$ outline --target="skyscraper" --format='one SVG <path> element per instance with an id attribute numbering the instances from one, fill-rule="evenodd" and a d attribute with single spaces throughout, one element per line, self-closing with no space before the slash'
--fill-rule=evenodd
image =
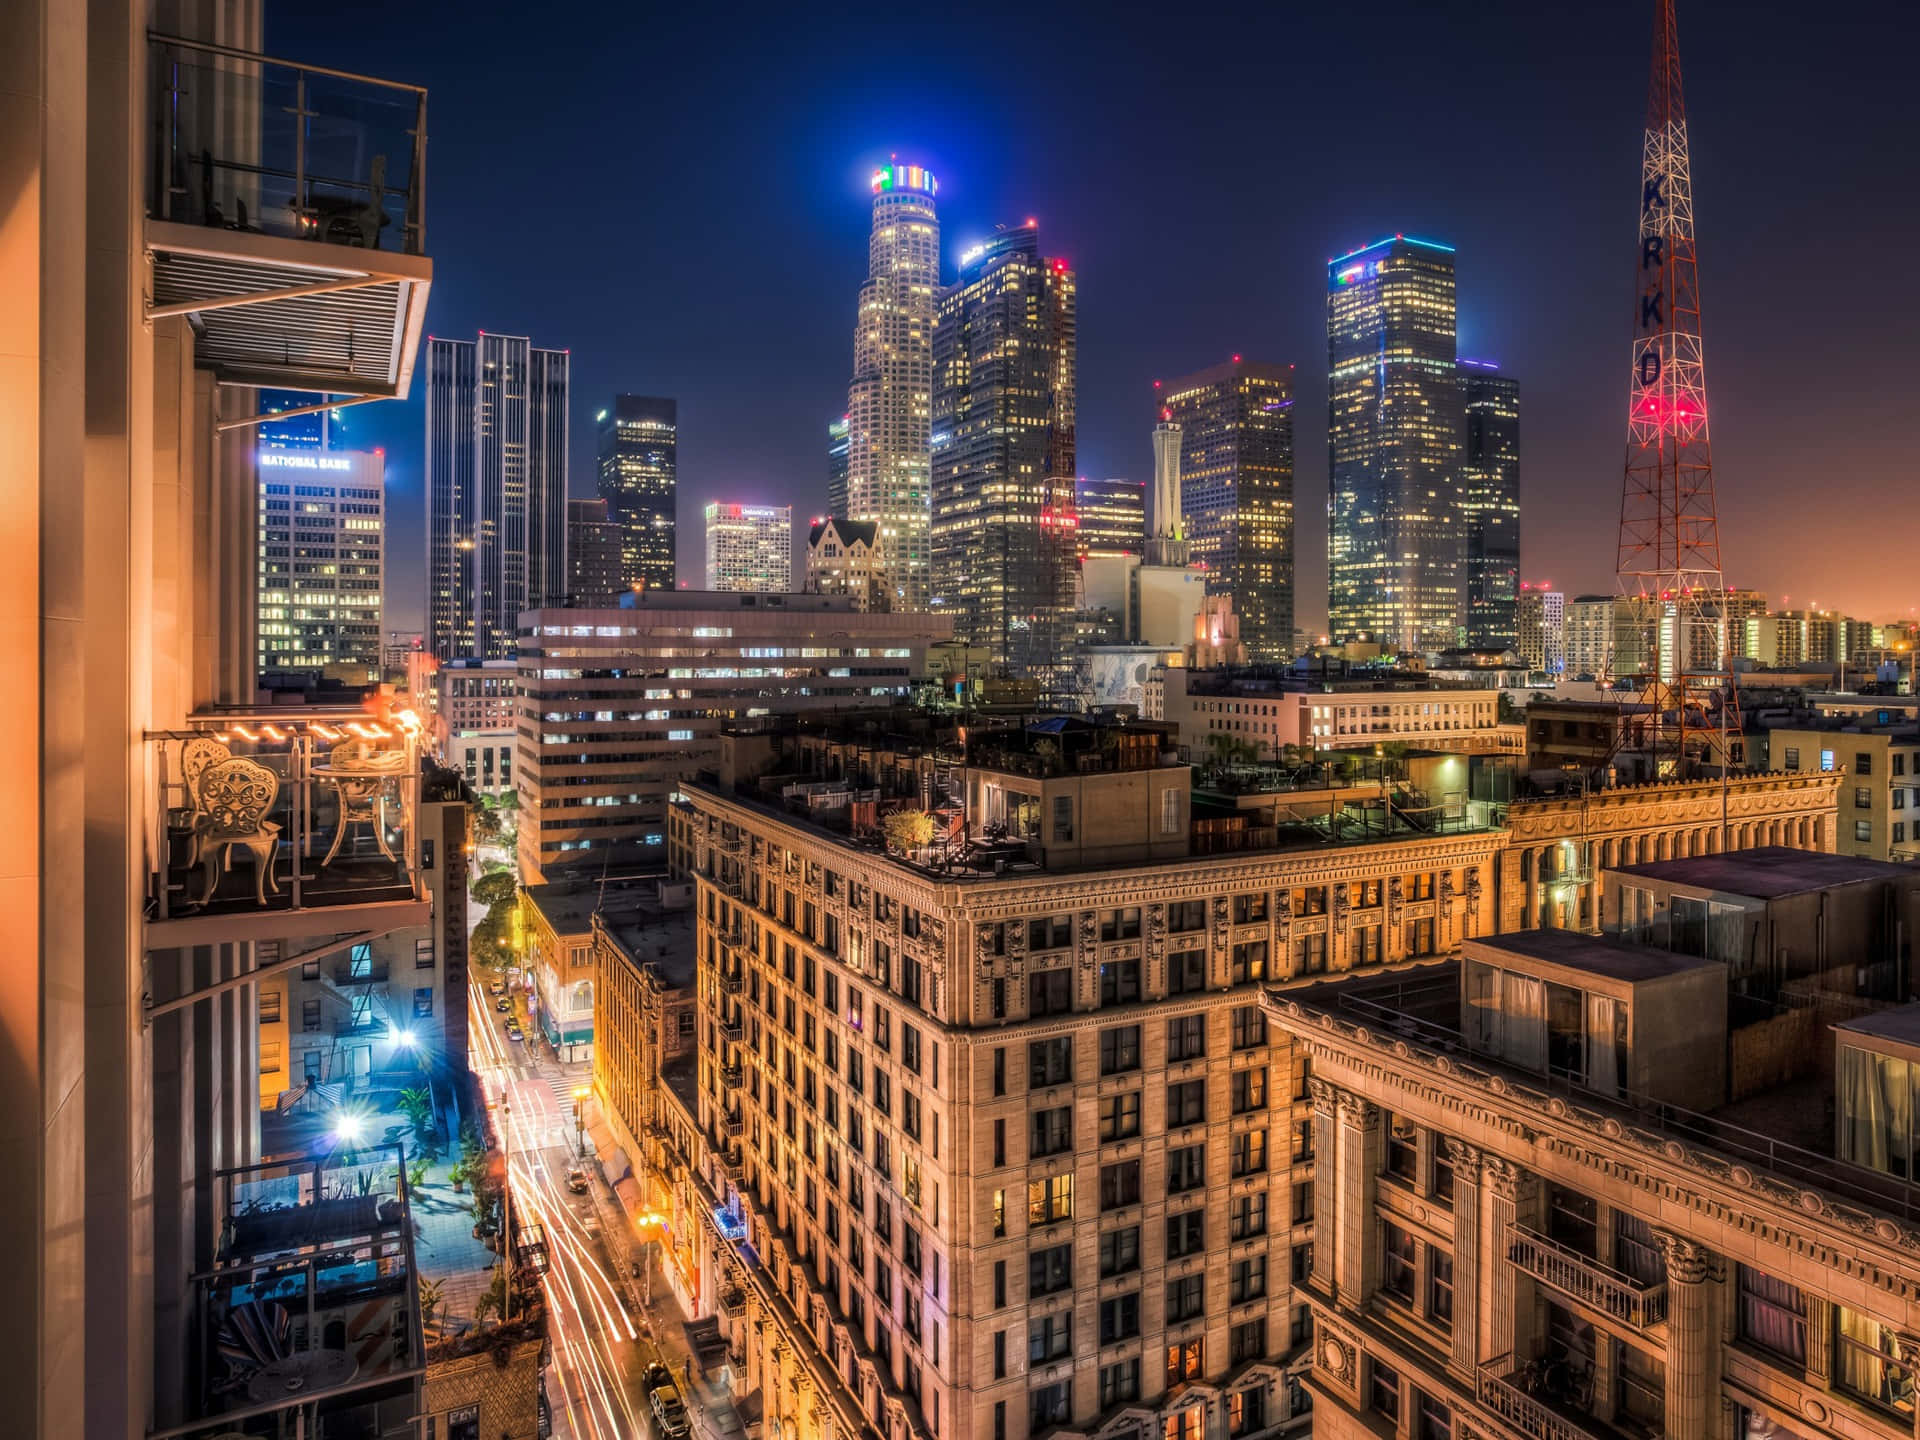
<path id="1" fill-rule="evenodd" d="M 570 353 L 533 347 L 527 338 L 481 333 L 478 342 L 429 338 L 427 360 L 428 619 L 430 648 L 438 658 L 505 658 L 513 655 L 519 613 L 564 594 L 566 583 L 566 488 Z"/>
<path id="2" fill-rule="evenodd" d="M 1515 610 L 1516 639 L 1513 648 L 1530 670 L 1557 675 L 1565 672 L 1567 663 L 1566 601 L 1564 593 L 1551 589 L 1548 584 L 1521 582 Z"/>
<path id="3" fill-rule="evenodd" d="M 782 594 L 791 592 L 792 538 L 790 506 L 759 506 L 713 502 L 705 506 L 706 588 L 713 591 L 747 591 Z"/>
<path id="4" fill-rule="evenodd" d="M 984 647 L 1019 674 L 1049 674 L 1066 659 L 1061 624 L 1072 606 L 1076 559 L 1072 527 L 1075 475 L 1076 281 L 1065 259 L 1041 257 L 1035 226 L 1007 229 L 963 256 L 958 282 L 941 295 L 933 348 L 933 578 L 937 607 L 954 616 L 956 639 Z"/>
<path id="5" fill-rule="evenodd" d="M 844 416 L 828 425 L 828 515 L 845 517 L 848 499 L 850 441 L 849 436 L 850 424 L 849 417 Z"/>
<path id="6" fill-rule="evenodd" d="M 1075 528 L 1079 555 L 1140 555 L 1144 550 L 1146 528 L 1145 483 L 1118 478 L 1100 479 L 1080 477 L 1075 481 Z"/>
<path id="7" fill-rule="evenodd" d="M 1231 593 L 1248 654 L 1256 660 L 1279 660 L 1291 653 L 1294 606 L 1294 533 L 1291 368 L 1243 361 L 1236 355 L 1232 360 L 1164 385 L 1159 392 L 1162 421 L 1180 427 L 1179 485 L 1185 535 L 1192 561 L 1204 564 L 1210 572 L 1209 593 Z"/>
<path id="8" fill-rule="evenodd" d="M 1489 362 L 1461 359 L 1459 371 L 1465 417 L 1464 450 L 1460 467 L 1459 506 L 1465 541 L 1466 643 L 1473 648 L 1510 648 L 1515 642 L 1516 581 L 1519 568 L 1519 385 Z"/>
<path id="9" fill-rule="evenodd" d="M 1457 492 L 1464 431 L 1457 355 L 1454 253 L 1451 247 L 1395 235 L 1328 263 L 1329 405 L 1329 626 L 1336 642 L 1364 633 L 1407 650 L 1458 646 L 1465 622 L 1464 549 Z"/>
<path id="10" fill-rule="evenodd" d="M 894 588 L 894 609 L 923 610 L 929 605 L 929 464 L 933 329 L 940 286 L 939 229 L 935 207 L 936 179 L 923 167 L 890 163 L 874 171 L 869 275 L 860 292 L 854 347 L 854 373 L 848 390 L 848 446 L 845 509 L 833 512 L 878 525 L 884 573 Z"/>
<path id="11" fill-rule="evenodd" d="M 674 588 L 676 583 L 677 404 L 673 398 L 620 394 L 598 414 L 598 490 L 620 532 L 622 588 Z"/>
<path id="12" fill-rule="evenodd" d="M 263 448 L 259 453 L 257 644 L 259 672 L 293 672 L 341 679 L 353 685 L 378 681 L 382 673 L 384 490 L 382 453 Z"/>
<path id="13" fill-rule="evenodd" d="M 608 502 L 603 499 L 577 499 L 568 501 L 568 565 L 567 604 L 585 608 L 610 608 L 618 606 L 620 593 L 628 588 L 622 577 L 622 529 L 611 517 Z"/>

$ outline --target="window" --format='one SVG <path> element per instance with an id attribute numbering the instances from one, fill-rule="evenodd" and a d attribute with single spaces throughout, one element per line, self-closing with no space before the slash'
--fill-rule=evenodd
<path id="1" fill-rule="evenodd" d="M 1180 833 L 1180 793 L 1178 789 L 1170 787 L 1162 792 L 1161 803 L 1160 833 L 1164 836 L 1172 836 Z"/>
<path id="2" fill-rule="evenodd" d="M 1035 972 L 1029 975 L 1029 1015 L 1037 1017 L 1069 1013 L 1072 1008 L 1072 973 L 1070 969 L 1055 969 Z"/>
<path id="3" fill-rule="evenodd" d="M 1171 996 L 1205 991 L 1206 982 L 1206 953 L 1201 950 L 1188 950 L 1172 954 L 1168 961 L 1168 982 L 1167 993 Z"/>
<path id="4" fill-rule="evenodd" d="M 1266 1256 L 1256 1255 L 1234 1262 L 1230 1271 L 1229 1303 L 1235 1305 L 1262 1297 L 1266 1294 Z"/>
<path id="5" fill-rule="evenodd" d="M 1267 1105 L 1267 1083 L 1268 1073 L 1266 1067 L 1254 1067 L 1233 1072 L 1231 1080 L 1231 1109 L 1233 1114 L 1243 1114 L 1265 1109 Z"/>
<path id="6" fill-rule="evenodd" d="M 258 1021 L 262 1024 L 271 1024 L 281 1022 L 283 993 L 277 989 L 260 991 L 258 999 Z"/>
<path id="7" fill-rule="evenodd" d="M 1391 1423 L 1397 1424 L 1400 1407 L 1399 1375 L 1395 1371 L 1375 1360 L 1370 1362 L 1367 1396 L 1368 1407 Z"/>
<path id="8" fill-rule="evenodd" d="M 992 1282 L 994 1308 L 1003 1308 L 1007 1303 L 1007 1266 L 1004 1260 L 994 1262 Z"/>
<path id="9" fill-rule="evenodd" d="M 1071 1272 L 1072 1246 L 1067 1243 L 1032 1252 L 1029 1257 L 1029 1300 L 1072 1288 Z"/>
<path id="10" fill-rule="evenodd" d="M 1171 1260 L 1198 1253 L 1204 1248 L 1204 1210 L 1193 1210 L 1168 1216 L 1166 1220 L 1166 1259 Z"/>
<path id="11" fill-rule="evenodd" d="M 1204 1373 L 1204 1352 L 1203 1341 L 1197 1339 L 1169 1346 L 1167 1352 L 1166 1383 L 1169 1388 L 1187 1381 L 1201 1379 Z"/>
<path id="12" fill-rule="evenodd" d="M 1229 1335 L 1230 1350 L 1229 1354 L 1230 1364 L 1237 1364 L 1264 1359 L 1267 1355 L 1266 1332 L 1266 1321 L 1263 1316 L 1233 1326 Z"/>
<path id="13" fill-rule="evenodd" d="M 1072 1148 L 1072 1106 L 1063 1106 L 1031 1112 L 1029 1158 L 1038 1158 L 1063 1152 Z"/>
<path id="14" fill-rule="evenodd" d="M 1139 1295 L 1137 1291 L 1110 1297 L 1101 1301 L 1099 1309 L 1099 1342 L 1104 1345 L 1136 1337 L 1140 1331 Z"/>
<path id="15" fill-rule="evenodd" d="M 1418 1172 L 1418 1136 L 1416 1126 L 1409 1120 L 1393 1113 L 1386 1116 L 1383 1173 L 1410 1186 L 1416 1183 Z"/>
<path id="16" fill-rule="evenodd" d="M 1131 1226 L 1103 1233 L 1100 1237 L 1099 1250 L 1100 1273 L 1103 1278 L 1130 1272 L 1138 1268 L 1140 1249 L 1140 1230 L 1138 1226 Z"/>
<path id="17" fill-rule="evenodd" d="M 1233 1178 L 1263 1172 L 1267 1169 L 1267 1133 L 1264 1129 L 1242 1132 L 1231 1137 L 1230 1148 L 1230 1173 Z"/>
<path id="18" fill-rule="evenodd" d="M 1292 1224 L 1296 1226 L 1313 1223 L 1314 1215 L 1314 1185 L 1312 1181 L 1297 1182 L 1292 1189 Z"/>
<path id="19" fill-rule="evenodd" d="M 1589 1258 L 1597 1258 L 1597 1226 L 1596 1201 L 1582 1192 L 1551 1184 L 1548 1197 L 1548 1229 L 1551 1238 Z"/>
<path id="20" fill-rule="evenodd" d="M 1139 1400 L 1140 1393 L 1140 1361 L 1137 1356 L 1100 1368 L 1100 1408 L 1104 1411 L 1116 1405 Z"/>
<path id="21" fill-rule="evenodd" d="M 992 1351 L 993 1378 L 1004 1379 L 1007 1373 L 1006 1366 L 1006 1331 L 997 1331 L 993 1334 Z"/>
<path id="22" fill-rule="evenodd" d="M 1029 1085 L 1033 1090 L 1072 1082 L 1072 1038 L 1068 1036 L 1033 1042 L 1029 1046 Z"/>
<path id="23" fill-rule="evenodd" d="M 317 999 L 309 999 L 302 1002 L 302 1031 L 308 1033 L 318 1032 L 321 1027 L 321 1002 Z"/>
<path id="24" fill-rule="evenodd" d="M 415 1018 L 430 1018 L 433 1013 L 434 992 L 432 987 L 416 987 L 413 992 L 413 1014 Z"/>
<path id="25" fill-rule="evenodd" d="M 1862 810 L 1868 810 L 1872 808 L 1872 792 L 1870 787 L 1855 787 L 1853 792 L 1854 808 Z"/>
<path id="26" fill-rule="evenodd" d="M 276 1074 L 282 1069 L 282 1044 L 277 1041 L 260 1041 L 259 1046 L 259 1073 L 263 1075 Z"/>
<path id="27" fill-rule="evenodd" d="M 1649 1286 L 1666 1283 L 1667 1275 L 1664 1253 L 1648 1221 L 1625 1210 L 1615 1210 L 1613 1214 L 1615 1236 L 1614 1267 L 1640 1284 Z"/>
<path id="28" fill-rule="evenodd" d="M 1168 927 L 1170 932 L 1176 934 L 1204 930 L 1207 926 L 1207 906 L 1205 900 L 1190 900 L 1172 903 L 1168 907 Z"/>
<path id="29" fill-rule="evenodd" d="M 1235 896 L 1233 900 L 1233 924 L 1238 925 L 1267 922 L 1269 914 L 1269 895 L 1265 892 Z"/>
<path id="30" fill-rule="evenodd" d="M 1071 842 L 1074 838 L 1073 815 L 1073 804 L 1071 795 L 1056 795 L 1053 800 L 1053 839 L 1054 843 Z"/>
<path id="31" fill-rule="evenodd" d="M 1835 751 L 1823 748 L 1820 752 L 1820 768 L 1822 772 L 1832 772 L 1835 768 Z"/>
<path id="32" fill-rule="evenodd" d="M 1141 932 L 1141 912 L 1139 907 L 1126 907 L 1102 912 L 1101 929 L 1102 942 L 1137 939 Z"/>
<path id="33" fill-rule="evenodd" d="M 1451 1328 L 1453 1313 L 1453 1294 L 1454 1284 L 1452 1255 L 1448 1252 L 1429 1247 L 1427 1254 L 1427 1293 L 1426 1312 L 1429 1320 L 1445 1328 Z"/>
<path id="34" fill-rule="evenodd" d="M 1230 1393 L 1228 1399 L 1229 1434 L 1233 1437 L 1245 1436 L 1266 1428 L 1266 1391 L 1261 1385 L 1256 1385 Z"/>
<path id="35" fill-rule="evenodd" d="M 1101 1098 L 1099 1112 L 1099 1137 L 1102 1142 L 1118 1141 L 1139 1136 L 1141 1120 L 1141 1093 L 1136 1090 Z"/>
<path id="36" fill-rule="evenodd" d="M 1099 1046 L 1100 1074 L 1109 1075 L 1137 1069 L 1140 1065 L 1140 1026 L 1128 1026 L 1105 1030 L 1100 1033 Z"/>
<path id="37" fill-rule="evenodd" d="M 1896 844 L 1903 843 L 1906 839 L 1906 822 L 1895 822 L 1892 827 L 1892 842 Z"/>
<path id="38" fill-rule="evenodd" d="M 1006 1095 L 1006 1055 L 1004 1046 L 993 1050 L 992 1075 L 992 1093 L 996 1098 Z"/>
<path id="39" fill-rule="evenodd" d="M 1806 1357 L 1806 1305 L 1804 1297 L 1797 1287 L 1743 1264 L 1736 1266 L 1737 1332 L 1740 1339 L 1793 1364 L 1797 1370 L 1804 1365 Z"/>
<path id="40" fill-rule="evenodd" d="M 1072 1175 L 1066 1174 L 1028 1182 L 1029 1222 L 1030 1226 L 1040 1226 L 1072 1218 Z"/>
<path id="41" fill-rule="evenodd" d="M 1192 1145 L 1173 1149 L 1167 1153 L 1167 1193 L 1176 1194 L 1205 1186 L 1204 1145 Z"/>
<path id="42" fill-rule="evenodd" d="M 1452 1440 L 1453 1428 L 1451 1411 L 1449 1407 L 1422 1392 L 1416 1391 L 1416 1403 L 1414 1440 Z"/>
<path id="43" fill-rule="evenodd" d="M 1231 979 L 1233 983 L 1239 984 L 1262 980 L 1267 976 L 1268 943 L 1265 939 L 1237 944 L 1233 947 Z"/>
<path id="44" fill-rule="evenodd" d="M 1797 771 L 1800 767 L 1800 752 L 1798 747 L 1789 746 L 1784 748 L 1783 761 L 1783 769 L 1790 771 Z"/>
<path id="45" fill-rule="evenodd" d="M 1229 1203 L 1229 1239 L 1235 1242 L 1263 1235 L 1267 1230 L 1267 1195 L 1263 1190 L 1251 1194 L 1234 1197 Z"/>
<path id="46" fill-rule="evenodd" d="M 1170 1130 L 1186 1126 L 1204 1123 L 1206 1116 L 1206 1085 L 1203 1079 L 1175 1083 L 1167 1088 L 1166 1127 Z"/>
<path id="47" fill-rule="evenodd" d="M 1415 1273 L 1415 1243 L 1411 1232 L 1390 1222 L 1381 1221 L 1382 1251 L 1381 1290 L 1410 1306 L 1416 1302 Z"/>
<path id="48" fill-rule="evenodd" d="M 1029 1330 L 1029 1364 L 1040 1365 L 1064 1357 L 1071 1352 L 1071 1325 L 1072 1311 L 1068 1309 L 1030 1321 Z"/>
<path id="49" fill-rule="evenodd" d="M 1871 843 L 1871 821 L 1862 819 L 1854 821 L 1854 838 L 1856 842 L 1865 843 Z"/>
<path id="50" fill-rule="evenodd" d="M 993 1431 L 992 1440 L 1007 1440 L 1006 1421 L 1006 1402 L 1003 1400 L 994 1402 L 993 1413 Z M 1036 1404 L 1035 1408 L 1036 1414 L 1038 1408 Z"/>
<path id="51" fill-rule="evenodd" d="M 1140 977 L 1140 962 L 1136 960 L 1102 962 L 1100 969 L 1100 1006 L 1108 1006 L 1136 1002 L 1141 998 Z"/>
<path id="52" fill-rule="evenodd" d="M 1873 769 L 1871 752 L 1855 752 L 1853 773 L 1860 776 L 1870 775 Z"/>
<path id="53" fill-rule="evenodd" d="M 1168 1280 L 1166 1286 L 1166 1322 L 1172 1324 L 1199 1317 L 1204 1311 L 1204 1275 L 1194 1274 Z"/>
<path id="54" fill-rule="evenodd" d="M 1006 1165 L 1006 1121 L 1002 1118 L 996 1118 L 993 1122 L 993 1163 L 996 1167 Z M 829 1097 L 831 1103 L 832 1096 L 830 1092 Z"/>
<path id="55" fill-rule="evenodd" d="M 1327 935 L 1323 932 L 1301 935 L 1296 942 L 1295 975 L 1325 973 L 1327 965 Z"/>
<path id="56" fill-rule="evenodd" d="M 1266 1044 L 1268 1040 L 1266 1017 L 1263 1010 L 1257 1006 L 1243 1006 L 1235 1008 L 1232 1014 L 1232 1048 L 1237 1051 L 1247 1049 Z"/>
<path id="57" fill-rule="evenodd" d="M 1141 1203 L 1141 1165 L 1139 1160 L 1134 1159 L 1103 1166 L 1100 1173 L 1100 1209 L 1104 1211 Z"/>
<path id="58" fill-rule="evenodd" d="M 1071 915 L 1059 915 L 1029 920 L 1028 925 L 1028 947 L 1030 951 L 1038 951 L 1067 948 L 1072 944 L 1073 924 Z"/>
<path id="59" fill-rule="evenodd" d="M 1167 1062 L 1171 1064 L 1202 1057 L 1206 1054 L 1205 1014 L 1174 1017 L 1168 1021 L 1168 1045 Z"/>
<path id="60" fill-rule="evenodd" d="M 1030 1415 L 1029 1431 L 1033 1436 L 1053 1427 L 1070 1423 L 1072 1408 L 1070 1380 L 1063 1380 L 1030 1391 Z"/>
<path id="61" fill-rule="evenodd" d="M 1295 1287 L 1304 1284 L 1311 1276 L 1313 1261 L 1313 1247 L 1311 1241 L 1292 1248 L 1289 1253 L 1290 1281 Z"/>

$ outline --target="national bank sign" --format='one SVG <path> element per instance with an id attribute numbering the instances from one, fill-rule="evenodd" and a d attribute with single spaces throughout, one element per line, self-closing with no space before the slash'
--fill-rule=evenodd
<path id="1" fill-rule="evenodd" d="M 351 457 L 287 451 L 266 450 L 259 453 L 259 463 L 262 468 L 272 468 L 311 471 L 348 472 L 353 469 L 353 461 Z"/>

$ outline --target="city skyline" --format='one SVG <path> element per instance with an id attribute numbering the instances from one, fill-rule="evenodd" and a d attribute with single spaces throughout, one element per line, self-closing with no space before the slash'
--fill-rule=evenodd
<path id="1" fill-rule="evenodd" d="M 806 58 L 784 77 L 762 56 L 750 68 L 794 113 L 790 126 L 693 102 L 691 74 L 613 125 L 616 134 L 660 110 L 716 124 L 681 158 L 648 141 L 687 197 L 676 224 L 639 236 L 627 214 L 585 212 L 570 239 L 585 275 L 601 256 L 621 283 L 536 284 L 480 219 L 497 156 L 456 121 L 478 101 L 456 73 L 486 41 L 449 32 L 431 8 L 381 19 L 386 52 L 434 85 L 447 121 L 435 182 L 449 246 L 433 302 L 441 333 L 515 327 L 572 345 L 586 397 L 627 389 L 682 398 L 684 527 L 721 496 L 826 511 L 820 430 L 844 412 L 848 308 L 864 273 L 870 173 L 896 151 L 940 174 L 944 270 L 1000 220 L 1037 213 L 1089 287 L 1079 466 L 1086 475 L 1150 475 L 1150 441 L 1137 422 L 1140 386 L 1245 353 L 1297 364 L 1299 555 L 1324 551 L 1323 288 L 1315 273 L 1328 257 L 1393 229 L 1442 234 L 1461 248 L 1461 354 L 1494 360 L 1529 384 L 1527 562 L 1582 592 L 1604 587 L 1613 561 L 1591 539 L 1616 525 L 1623 386 L 1622 209 L 1636 193 L 1647 27 L 1632 6 L 1593 22 L 1521 11 L 1488 31 L 1409 6 L 1405 45 L 1345 60 L 1323 80 L 1289 62 L 1290 113 L 1304 115 L 1357 74 L 1406 100 L 1342 130 L 1340 146 L 1303 141 L 1289 182 L 1242 192 L 1200 221 L 1151 206 L 1141 226 L 1114 224 L 1115 194 L 1133 211 L 1140 175 L 1156 168 L 1202 190 L 1226 185 L 1235 162 L 1194 152 L 1244 111 L 1238 61 L 1221 77 L 1231 111 L 1197 104 L 1193 84 L 1108 37 L 1081 37 L 1094 85 L 1073 91 L 1135 142 L 1102 156 L 1052 121 L 1049 145 L 1017 146 L 998 95 L 981 99 L 964 68 L 934 52 L 923 80 L 863 72 L 858 97 L 822 98 L 858 68 L 840 21 L 792 36 Z M 1903 582 L 1849 565 L 1845 539 L 1778 533 L 1766 520 L 1814 472 L 1831 498 L 1864 506 L 1883 477 L 1907 473 L 1892 374 L 1898 330 L 1824 307 L 1783 328 L 1770 298 L 1798 251 L 1767 173 L 1820 173 L 1837 200 L 1830 222 L 1868 249 L 1898 241 L 1920 209 L 1911 187 L 1888 187 L 1894 87 L 1848 34 L 1900 21 L 1893 6 L 1872 7 L 1835 26 L 1703 0 L 1681 14 L 1701 120 L 1693 137 L 1712 314 L 1706 339 L 1719 400 L 1715 431 L 1728 580 L 1867 615 L 1906 613 Z M 406 554 L 419 481 L 417 395 L 402 405 L 352 417 L 360 443 L 388 445 L 398 554 Z M 739 270 L 744 238 L 725 234 L 727 179 L 753 156 L 783 228 L 764 273 Z M 268 35 L 306 53 L 351 59 L 351 41 L 279 6 Z M 1831 108 L 1823 128 L 1780 110 L 1766 77 L 1790 73 Z M 1220 286 L 1175 285 L 1158 266 L 1179 246 L 1200 246 Z M 1412 106 L 1457 143 L 1409 150 L 1392 119 Z M 520 61 L 534 80 L 577 63 L 537 35 Z M 1299 621 L 1315 629 L 1325 602 L 1320 566 L 1299 573 Z M 574 494 L 590 494 L 588 408 L 576 407 Z M 1330 20 L 1295 16 L 1301 56 L 1338 38 Z M 1114 100 L 1147 84 L 1151 125 Z M 677 16 L 674 31 L 698 51 L 706 23 Z M 1518 107 L 1534 118 L 1510 146 L 1503 117 Z M 555 161 L 543 138 L 522 136 L 514 150 Z M 417 600 L 397 591 L 388 609 L 399 625 Z M 1837 151 L 1815 139 L 1816 127 L 1850 137 Z M 766 340 L 744 351 L 736 339 L 746 326 Z M 634 279 L 685 272 L 689 284 Z M 518 248 L 549 243 L 528 226 Z"/>

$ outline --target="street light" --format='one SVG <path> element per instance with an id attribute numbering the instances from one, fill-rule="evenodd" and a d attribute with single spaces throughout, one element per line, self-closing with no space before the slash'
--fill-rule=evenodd
<path id="1" fill-rule="evenodd" d="M 331 1132 L 337 1143 L 351 1148 L 357 1145 L 363 1136 L 365 1129 L 364 1119 L 358 1114 L 350 1111 L 338 1111 L 334 1116 L 331 1125 Z"/>
<path id="2" fill-rule="evenodd" d="M 590 1087 L 581 1086 L 573 1091 L 574 1105 L 574 1117 L 576 1124 L 576 1147 L 578 1158 L 584 1162 L 585 1157 L 584 1142 L 584 1107 L 592 1092 Z"/>

